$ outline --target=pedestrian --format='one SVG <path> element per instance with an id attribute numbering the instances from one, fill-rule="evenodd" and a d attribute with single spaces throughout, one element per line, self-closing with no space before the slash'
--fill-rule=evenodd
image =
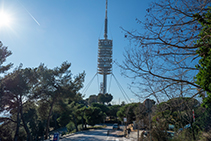
<path id="1" fill-rule="evenodd" d="M 128 138 L 131 131 L 130 127 L 128 130 Z"/>
<path id="2" fill-rule="evenodd" d="M 129 127 L 128 132 L 129 135 L 131 131 L 131 130 Z"/>

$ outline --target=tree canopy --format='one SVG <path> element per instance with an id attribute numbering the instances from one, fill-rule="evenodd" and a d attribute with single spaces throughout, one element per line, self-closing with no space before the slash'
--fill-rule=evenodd
<path id="1" fill-rule="evenodd" d="M 106 105 L 97 103 L 92 103 L 91 107 L 92 105 L 92 107 L 96 107 L 100 108 L 102 112 L 106 114 L 106 115 L 110 112 L 108 107 Z"/>
<path id="2" fill-rule="evenodd" d="M 73 80 L 72 75 L 70 68 L 71 64 L 67 62 L 63 62 L 65 63 L 62 63 L 61 67 L 57 67 L 53 69 L 49 69 L 43 64 L 40 65 L 36 70 L 36 72 L 38 76 L 39 85 L 36 86 L 36 89 L 37 97 L 43 101 L 45 101 L 49 103 L 49 109 L 47 119 L 46 134 L 45 138 L 49 137 L 48 136 L 48 133 L 50 121 L 50 116 L 51 118 L 53 108 L 55 104 L 64 98 L 73 98 L 83 86 L 84 79 L 85 73 L 81 73 L 77 76 L 75 76 Z"/>
<path id="3" fill-rule="evenodd" d="M 104 115 L 106 114 L 102 112 L 100 108 L 96 107 L 88 107 L 87 109 L 86 107 L 85 113 L 85 117 L 86 123 L 92 126 L 95 126 L 93 125 L 101 123 L 103 122 L 103 118 L 104 120 L 106 115 Z"/>
<path id="4" fill-rule="evenodd" d="M 5 72 L 11 68 L 13 64 L 12 63 L 6 64 L 8 65 L 3 65 L 3 62 L 4 64 L 7 58 L 8 57 L 12 54 L 11 51 L 9 51 L 7 47 L 6 48 L 0 40 L 0 73 L 4 73 Z M 1 113 L 4 109 L 4 105 L 0 104 L 0 111 Z M 2 100 L 2 93 L 0 96 L 0 103 L 4 103 L 4 100 Z"/>
<path id="5" fill-rule="evenodd" d="M 122 122 L 123 120 L 123 118 L 126 117 L 127 118 L 127 122 L 130 123 L 133 121 L 135 121 L 136 118 L 135 113 L 136 106 L 137 107 L 140 105 L 137 103 L 130 103 L 132 104 L 123 105 L 125 106 L 121 107 L 117 113 L 117 115 Z"/>
<path id="6" fill-rule="evenodd" d="M 24 69 L 20 68 L 23 66 L 19 66 L 14 72 L 10 73 L 3 78 L 1 84 L 1 88 L 3 89 L 1 95 L 2 93 L 2 99 L 4 102 L 0 104 L 4 106 L 2 107 L 8 107 L 4 109 L 11 112 L 9 113 L 17 114 L 16 123 L 17 121 L 16 133 L 14 138 L 15 138 L 16 141 L 18 138 L 18 134 L 20 125 L 20 121 L 22 121 L 23 125 L 28 137 L 26 138 L 30 139 L 30 132 L 23 114 L 24 103 L 25 105 L 28 101 L 32 101 L 34 93 L 33 92 L 33 87 L 37 82 L 33 70 L 29 68 Z M 6 120 L 11 120 L 8 118 L 6 118 Z"/>
<path id="7" fill-rule="evenodd" d="M 4 76 L 1 80 L 0 87 L 1 101 L 0 106 L 3 108 L 0 110 L 5 110 L 11 115 L 7 117 L 0 117 L 0 121 L 4 123 L 0 127 L 0 129 L 3 129 L 11 127 L 12 130 L 7 130 L 3 133 L 0 132 L 0 138 L 4 138 L 6 140 L 12 138 L 15 140 L 19 140 L 23 139 L 30 140 L 36 140 L 44 135 L 44 130 L 47 139 L 50 125 L 52 119 L 54 120 L 56 125 L 57 119 L 62 112 L 66 110 L 64 106 L 70 104 L 69 101 L 82 101 L 82 95 L 78 92 L 83 86 L 83 84 L 85 73 L 81 73 L 73 77 L 73 76 L 70 70 L 70 63 L 64 62 L 61 66 L 53 69 L 48 68 L 42 64 L 36 68 L 27 68 L 23 69 L 21 65 L 12 72 Z M 72 103 L 70 113 L 73 118 L 68 119 L 77 121 L 78 110 L 85 105 L 75 104 Z M 12 133 L 5 136 L 5 133 Z M 56 115 L 58 112 L 58 116 Z"/>
<path id="8" fill-rule="evenodd" d="M 5 46 L 4 46 L 2 42 L 0 40 L 0 64 L 1 68 L 0 69 L 0 73 L 3 73 L 11 68 L 13 64 L 12 63 L 6 64 L 8 65 L 3 65 L 3 62 L 4 64 L 7 58 L 8 57 L 13 53 L 7 49 L 9 48 Z"/>
<path id="9" fill-rule="evenodd" d="M 112 95 L 107 93 L 105 94 L 100 93 L 97 95 L 90 95 L 88 99 L 87 100 L 89 105 L 93 104 L 91 103 L 97 103 L 95 102 L 103 103 L 101 104 L 107 103 L 107 104 L 112 101 L 113 97 Z"/>

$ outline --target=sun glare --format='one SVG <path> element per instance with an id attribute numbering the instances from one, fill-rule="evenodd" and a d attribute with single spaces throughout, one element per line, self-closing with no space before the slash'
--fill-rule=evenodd
<path id="1" fill-rule="evenodd" d="M 7 26 L 9 26 L 11 23 L 11 19 L 10 15 L 6 13 L 1 11 L 0 14 L 0 27 Z"/>

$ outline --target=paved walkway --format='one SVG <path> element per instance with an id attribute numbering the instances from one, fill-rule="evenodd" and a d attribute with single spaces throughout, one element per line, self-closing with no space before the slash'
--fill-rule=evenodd
<path id="1" fill-rule="evenodd" d="M 120 130 L 110 130 L 109 135 L 109 136 L 114 137 L 123 137 L 123 141 L 137 141 L 137 131 L 130 132 L 129 136 L 124 137 L 123 136 L 124 136 L 124 132 Z M 86 132 L 89 130 L 85 131 L 81 131 L 76 133 L 72 133 L 72 135 L 80 133 Z M 61 136 L 60 134 L 61 139 L 66 137 L 67 136 L 71 136 L 71 134 L 67 134 L 69 135 L 65 135 L 61 137 Z M 143 131 L 141 129 L 139 132 L 139 137 Z M 51 135 L 51 139 L 50 140 L 52 141 L 53 139 L 53 135 Z M 48 140 L 50 139 L 46 140 L 46 141 L 50 141 Z"/>
<path id="2" fill-rule="evenodd" d="M 129 136 L 126 136 L 126 138 L 130 139 L 132 141 L 137 141 L 138 136 L 138 132 L 136 131 L 132 131 L 134 132 L 130 132 Z M 139 130 L 139 137 L 140 137 L 143 131 L 144 130 Z"/>

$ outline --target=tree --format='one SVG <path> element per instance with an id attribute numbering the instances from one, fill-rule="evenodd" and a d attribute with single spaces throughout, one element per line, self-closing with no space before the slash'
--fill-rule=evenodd
<path id="1" fill-rule="evenodd" d="M 92 105 L 92 107 L 96 107 L 100 108 L 102 112 L 106 114 L 106 115 L 109 114 L 110 111 L 108 107 L 105 105 L 97 103 L 92 103 L 91 107 Z"/>
<path id="2" fill-rule="evenodd" d="M 126 105 L 124 100 L 123 102 L 122 100 L 121 105 L 121 106 L 125 106 Z"/>
<path id="3" fill-rule="evenodd" d="M 0 69 L 0 73 L 3 73 L 11 68 L 13 64 L 12 63 L 6 64 L 8 65 L 3 65 L 3 64 L 6 60 L 6 58 L 10 56 L 12 53 L 12 52 L 8 50 L 8 47 L 4 46 L 3 45 L 1 41 L 0 42 L 0 64 L 1 68 Z"/>
<path id="4" fill-rule="evenodd" d="M 28 101 L 32 101 L 34 95 L 32 91 L 33 86 L 36 84 L 37 80 L 34 74 L 34 70 L 30 69 L 31 68 L 21 69 L 22 65 L 20 65 L 14 72 L 10 73 L 3 78 L 1 83 L 2 93 L 2 99 L 4 102 L 0 104 L 3 104 L 3 107 L 8 107 L 4 109 L 14 114 L 15 113 L 17 118 L 16 119 L 17 126 L 16 127 L 16 131 L 15 135 L 14 140 L 18 140 L 20 123 L 22 121 L 24 128 L 27 134 L 27 140 L 31 140 L 31 136 L 26 120 L 24 116 L 24 106 Z M 8 118 L 5 119 L 13 121 L 12 120 Z"/>
<path id="5" fill-rule="evenodd" d="M 155 106 L 157 107 L 154 109 L 156 114 L 154 118 L 156 119 L 157 118 L 160 120 L 162 120 L 162 118 L 166 118 L 165 119 L 169 124 L 173 124 L 178 127 L 176 128 L 181 128 L 188 124 L 192 122 L 193 117 L 192 113 L 192 109 L 196 109 L 196 108 L 200 107 L 200 105 L 199 101 L 193 98 L 186 97 L 184 98 L 177 98 L 171 99 L 166 102 L 163 102 Z M 198 116 L 197 114 L 196 116 Z"/>
<path id="6" fill-rule="evenodd" d="M 148 124 L 149 123 L 148 119 L 149 120 L 148 116 L 147 116 L 149 112 L 148 111 L 148 110 L 145 105 L 144 103 L 138 103 L 138 106 L 134 108 L 134 111 L 133 109 L 136 119 L 136 128 L 137 126 L 139 130 L 141 124 L 143 129 L 144 127 L 143 126 Z"/>
<path id="7" fill-rule="evenodd" d="M 196 76 L 196 82 L 201 88 L 207 92 L 207 97 L 203 97 L 204 106 L 205 106 L 208 108 L 209 103 L 211 103 L 211 73 L 210 75 L 211 69 L 211 29 L 211 10 L 206 11 L 208 12 L 202 14 L 202 15 L 199 14 L 195 14 L 196 19 L 197 19 L 202 26 L 203 27 L 199 35 L 200 38 L 197 41 L 196 46 L 200 46 L 197 51 L 197 52 L 200 57 L 199 64 L 196 66 L 199 70 L 198 74 Z"/>
<path id="8" fill-rule="evenodd" d="M 210 130 L 211 124 L 211 105 L 210 102 L 208 108 L 200 107 L 195 110 L 196 120 L 195 124 L 199 129 L 196 130 L 206 131 L 206 132 Z"/>
<path id="9" fill-rule="evenodd" d="M 5 141 L 9 141 L 13 140 L 12 133 L 11 129 L 10 131 L 11 126 L 9 126 L 4 123 L 1 127 L 0 125 L 1 134 L 0 132 L 0 138 Z"/>
<path id="10" fill-rule="evenodd" d="M 105 95 L 101 93 L 100 92 L 97 96 L 97 101 L 103 104 L 105 103 L 105 99 L 106 99 Z"/>
<path id="11" fill-rule="evenodd" d="M 98 97 L 95 95 L 90 95 L 88 99 L 88 104 L 91 105 L 93 103 L 98 102 Z"/>
<path id="12" fill-rule="evenodd" d="M 139 104 L 137 103 L 131 103 L 126 105 L 122 107 L 121 107 L 117 113 L 117 115 L 122 122 L 123 120 L 124 119 L 122 118 L 127 117 L 127 122 L 130 123 L 133 121 L 135 121 L 136 118 L 134 109 L 137 107 L 138 107 Z"/>
<path id="13" fill-rule="evenodd" d="M 11 51 L 9 51 L 7 47 L 3 46 L 2 42 L 0 40 L 0 73 L 4 73 L 5 72 L 11 68 L 13 64 L 12 63 L 6 64 L 8 65 L 3 65 L 3 64 L 6 60 L 6 58 L 10 56 L 12 54 Z M 0 112 L 4 111 L 4 100 L 2 100 L 2 93 L 0 93 Z"/>
<path id="14" fill-rule="evenodd" d="M 105 94 L 99 93 L 97 96 L 98 103 L 99 102 L 103 104 L 106 102 L 108 104 L 113 98 L 113 96 L 112 95 L 107 93 Z"/>
<path id="15" fill-rule="evenodd" d="M 79 124 L 81 120 L 82 122 L 80 123 L 83 123 L 83 118 L 84 114 L 83 111 L 85 106 L 83 104 L 75 103 L 77 102 L 72 102 L 70 105 L 71 109 L 70 107 L 71 113 L 72 114 L 70 114 L 72 118 L 72 122 L 73 120 L 75 127 L 77 133 L 78 131 L 78 122 Z"/>
<path id="16" fill-rule="evenodd" d="M 119 110 L 121 106 L 119 105 L 112 105 L 107 108 L 109 108 L 109 112 L 107 112 L 107 116 L 110 116 L 110 119 L 115 119 L 116 122 L 117 120 L 117 113 Z"/>
<path id="17" fill-rule="evenodd" d="M 102 112 L 100 108 L 96 107 L 88 107 L 87 109 L 86 107 L 85 113 L 85 117 L 86 123 L 92 126 L 94 126 L 96 124 L 102 123 L 102 122 L 106 115 L 104 115 L 106 114 Z"/>
<path id="18" fill-rule="evenodd" d="M 89 105 L 92 105 L 90 104 L 98 102 L 104 104 L 106 101 L 107 105 L 113 98 L 113 96 L 112 95 L 107 93 L 105 94 L 100 93 L 97 95 L 90 95 L 88 99 L 87 100 Z"/>
<path id="19" fill-rule="evenodd" d="M 26 101 L 28 102 L 24 103 L 23 112 L 23 117 L 25 120 L 30 131 L 31 136 L 31 140 L 38 140 L 39 137 L 43 138 L 44 128 L 44 120 L 41 119 L 37 110 L 38 107 L 37 106 L 35 103 L 36 102 L 30 101 Z M 42 110 L 44 110 L 43 108 Z"/>
<path id="20" fill-rule="evenodd" d="M 117 113 L 121 106 L 119 105 L 113 105 L 109 106 L 109 114 L 107 115 L 111 116 L 116 117 L 116 113 Z"/>
<path id="21" fill-rule="evenodd" d="M 198 70 L 195 66 L 198 62 L 198 56 L 196 51 L 200 45 L 195 45 L 195 41 L 199 38 L 198 34 L 202 27 L 194 17 L 195 12 L 201 14 L 207 11 L 210 4 L 210 0 L 159 0 L 161 1 L 153 2 L 147 10 L 146 19 L 144 22 L 137 19 L 137 23 L 141 24 L 145 31 L 129 31 L 122 28 L 125 32 L 125 37 L 135 43 L 134 47 L 130 47 L 124 54 L 125 60 L 121 66 L 125 76 L 132 79 L 131 90 L 141 98 L 145 98 L 150 96 L 154 96 L 159 104 L 160 99 L 166 98 L 170 99 L 174 97 L 185 96 L 180 94 L 184 94 L 191 96 L 195 96 L 202 92 L 201 87 L 195 83 L 194 77 Z M 186 92 L 187 93 L 182 93 L 181 90 Z M 142 94 L 143 96 L 138 95 L 137 93 Z M 200 91 L 196 91 L 197 88 Z"/>
<path id="22" fill-rule="evenodd" d="M 53 69 L 49 69 L 43 64 L 40 65 L 36 70 L 37 75 L 38 77 L 39 85 L 37 85 L 35 90 L 37 95 L 37 98 L 44 102 L 49 104 L 49 106 L 46 127 L 46 132 L 45 136 L 46 140 L 48 136 L 50 122 L 50 118 L 51 118 L 54 105 L 60 100 L 66 98 L 70 98 L 68 99 L 74 98 L 74 97 L 83 86 L 83 84 L 85 73 L 81 73 L 77 76 L 75 76 L 73 80 L 72 75 L 72 74 L 69 68 L 70 68 L 71 64 L 67 62 L 65 62 L 60 66 L 62 67 L 57 67 Z"/>
<path id="23" fill-rule="evenodd" d="M 169 127 L 168 126 L 169 124 L 173 124 L 174 125 L 176 130 L 182 128 L 183 128 L 187 125 L 190 124 L 192 128 L 191 129 L 188 133 L 192 134 L 192 137 L 187 137 L 189 138 L 193 138 L 194 140 L 196 139 L 195 130 L 194 132 L 195 126 L 193 119 L 193 115 L 192 111 L 193 109 L 196 110 L 200 107 L 200 105 L 199 101 L 193 98 L 185 97 L 181 97 L 179 98 L 175 98 L 171 99 L 166 102 L 163 102 L 155 106 L 153 116 L 154 114 L 153 120 L 155 125 L 159 132 L 160 131 L 162 127 L 162 130 L 167 131 Z M 197 118 L 202 115 L 199 115 L 197 112 L 195 118 Z"/>
<path id="24" fill-rule="evenodd" d="M 111 94 L 106 93 L 105 96 L 105 101 L 107 104 L 112 101 L 113 97 Z"/>

